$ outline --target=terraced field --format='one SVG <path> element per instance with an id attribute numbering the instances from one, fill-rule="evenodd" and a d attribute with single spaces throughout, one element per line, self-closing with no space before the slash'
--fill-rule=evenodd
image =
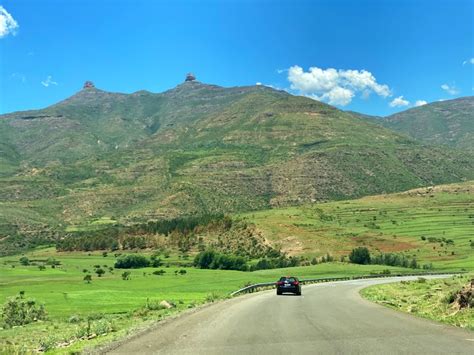
<path id="1" fill-rule="evenodd" d="M 459 268 L 474 269 L 474 182 L 411 190 L 403 193 L 373 196 L 356 200 L 318 204 L 257 212 L 240 216 L 253 222 L 262 230 L 265 237 L 274 245 L 280 244 L 283 250 L 293 255 L 320 256 L 328 253 L 341 256 L 347 255 L 355 246 L 367 246 L 374 252 L 399 252 L 425 263 L 432 263 L 437 268 L 449 269 Z"/>

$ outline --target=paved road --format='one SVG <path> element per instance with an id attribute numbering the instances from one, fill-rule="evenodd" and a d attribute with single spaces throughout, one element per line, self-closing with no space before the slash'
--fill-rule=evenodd
<path id="1" fill-rule="evenodd" d="M 362 299 L 358 293 L 361 288 L 375 284 L 397 281 L 410 277 L 389 279 L 359 280 L 303 286 L 303 296 L 276 296 L 273 290 L 239 297 L 203 309 L 195 313 L 178 318 L 146 334 L 128 342 L 110 353 L 117 354 L 280 354 L 474 354 L 474 332 L 458 329 L 422 319 L 377 305 Z"/>

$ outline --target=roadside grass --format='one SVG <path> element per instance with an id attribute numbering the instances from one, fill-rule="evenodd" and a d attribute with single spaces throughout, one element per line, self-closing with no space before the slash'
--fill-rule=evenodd
<path id="1" fill-rule="evenodd" d="M 474 330 L 474 308 L 466 308 L 459 310 L 452 304 L 448 301 L 455 292 L 459 291 L 474 278 L 474 274 L 455 276 L 445 279 L 431 279 L 431 280 L 420 278 L 416 281 L 406 281 L 399 283 L 394 283 L 372 286 L 361 290 L 361 294 L 364 298 L 391 308 L 444 323 L 472 330 Z"/>
<path id="2" fill-rule="evenodd" d="M 352 276 L 380 273 L 387 269 L 394 273 L 408 273 L 414 270 L 375 265 L 357 265 L 342 263 L 328 263 L 311 266 L 248 272 L 196 269 L 191 267 L 185 268 L 177 266 L 128 270 L 111 269 L 116 259 L 111 252 L 105 258 L 100 252 L 84 253 L 58 253 L 52 248 L 36 250 L 26 254 L 31 263 L 42 264 L 50 257 L 62 263 L 54 268 L 48 266 L 43 271 L 36 265 L 23 266 L 19 262 L 20 255 L 0 258 L 0 304 L 5 303 L 6 299 L 16 295 L 23 291 L 26 298 L 33 298 L 39 303 L 44 304 L 49 320 L 13 328 L 0 330 L 0 352 L 19 352 L 23 346 L 30 351 L 50 348 L 53 353 L 69 352 L 122 337 L 133 328 L 140 327 L 178 312 L 201 304 L 228 297 L 229 293 L 251 283 L 275 281 L 280 276 L 290 274 L 305 278 Z M 176 308 L 168 309 L 159 309 L 155 305 L 165 299 L 175 304 Z M 94 265 L 100 265 L 106 272 L 101 278 L 94 273 Z M 131 271 L 130 280 L 122 280 L 123 271 Z M 89 285 L 83 279 L 86 274 L 92 275 L 92 281 Z M 162 269 L 167 272 L 162 276 L 154 275 L 153 272 Z M 181 269 L 187 270 L 183 276 L 178 273 Z"/>
<path id="3" fill-rule="evenodd" d="M 303 255 L 308 257 L 321 256 L 329 253 L 336 257 L 348 255 L 353 248 L 366 245 L 372 253 L 389 252 L 401 253 L 410 258 L 415 257 L 420 264 L 432 263 L 436 270 L 474 270 L 474 200 L 474 186 L 472 181 L 462 184 L 447 185 L 431 188 L 423 188 L 401 193 L 374 196 L 348 201 L 341 201 L 245 213 L 238 216 L 256 224 L 270 243 L 281 246 L 282 250 L 294 255 Z"/>

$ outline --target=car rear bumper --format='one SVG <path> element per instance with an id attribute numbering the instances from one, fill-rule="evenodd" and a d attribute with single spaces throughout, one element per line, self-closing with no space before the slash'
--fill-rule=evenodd
<path id="1" fill-rule="evenodd" d="M 291 293 L 295 293 L 299 292 L 299 288 L 297 287 L 277 287 L 277 291 L 282 293 L 286 292 Z"/>

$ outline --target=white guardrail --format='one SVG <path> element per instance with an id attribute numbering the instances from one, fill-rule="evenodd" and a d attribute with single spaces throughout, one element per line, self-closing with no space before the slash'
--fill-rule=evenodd
<path id="1" fill-rule="evenodd" d="M 310 279 L 303 279 L 299 280 L 301 284 L 308 284 L 328 282 L 339 281 L 354 280 L 361 279 L 384 278 L 394 277 L 411 276 L 418 276 L 420 277 L 432 275 L 446 275 L 461 274 L 466 272 L 433 272 L 431 273 L 421 273 L 399 274 L 385 274 L 369 275 L 346 277 L 320 278 Z M 276 282 L 269 282 L 265 283 L 260 283 L 249 285 L 231 293 L 230 296 L 235 296 L 244 293 L 248 293 L 257 292 L 261 290 L 275 287 Z"/>

